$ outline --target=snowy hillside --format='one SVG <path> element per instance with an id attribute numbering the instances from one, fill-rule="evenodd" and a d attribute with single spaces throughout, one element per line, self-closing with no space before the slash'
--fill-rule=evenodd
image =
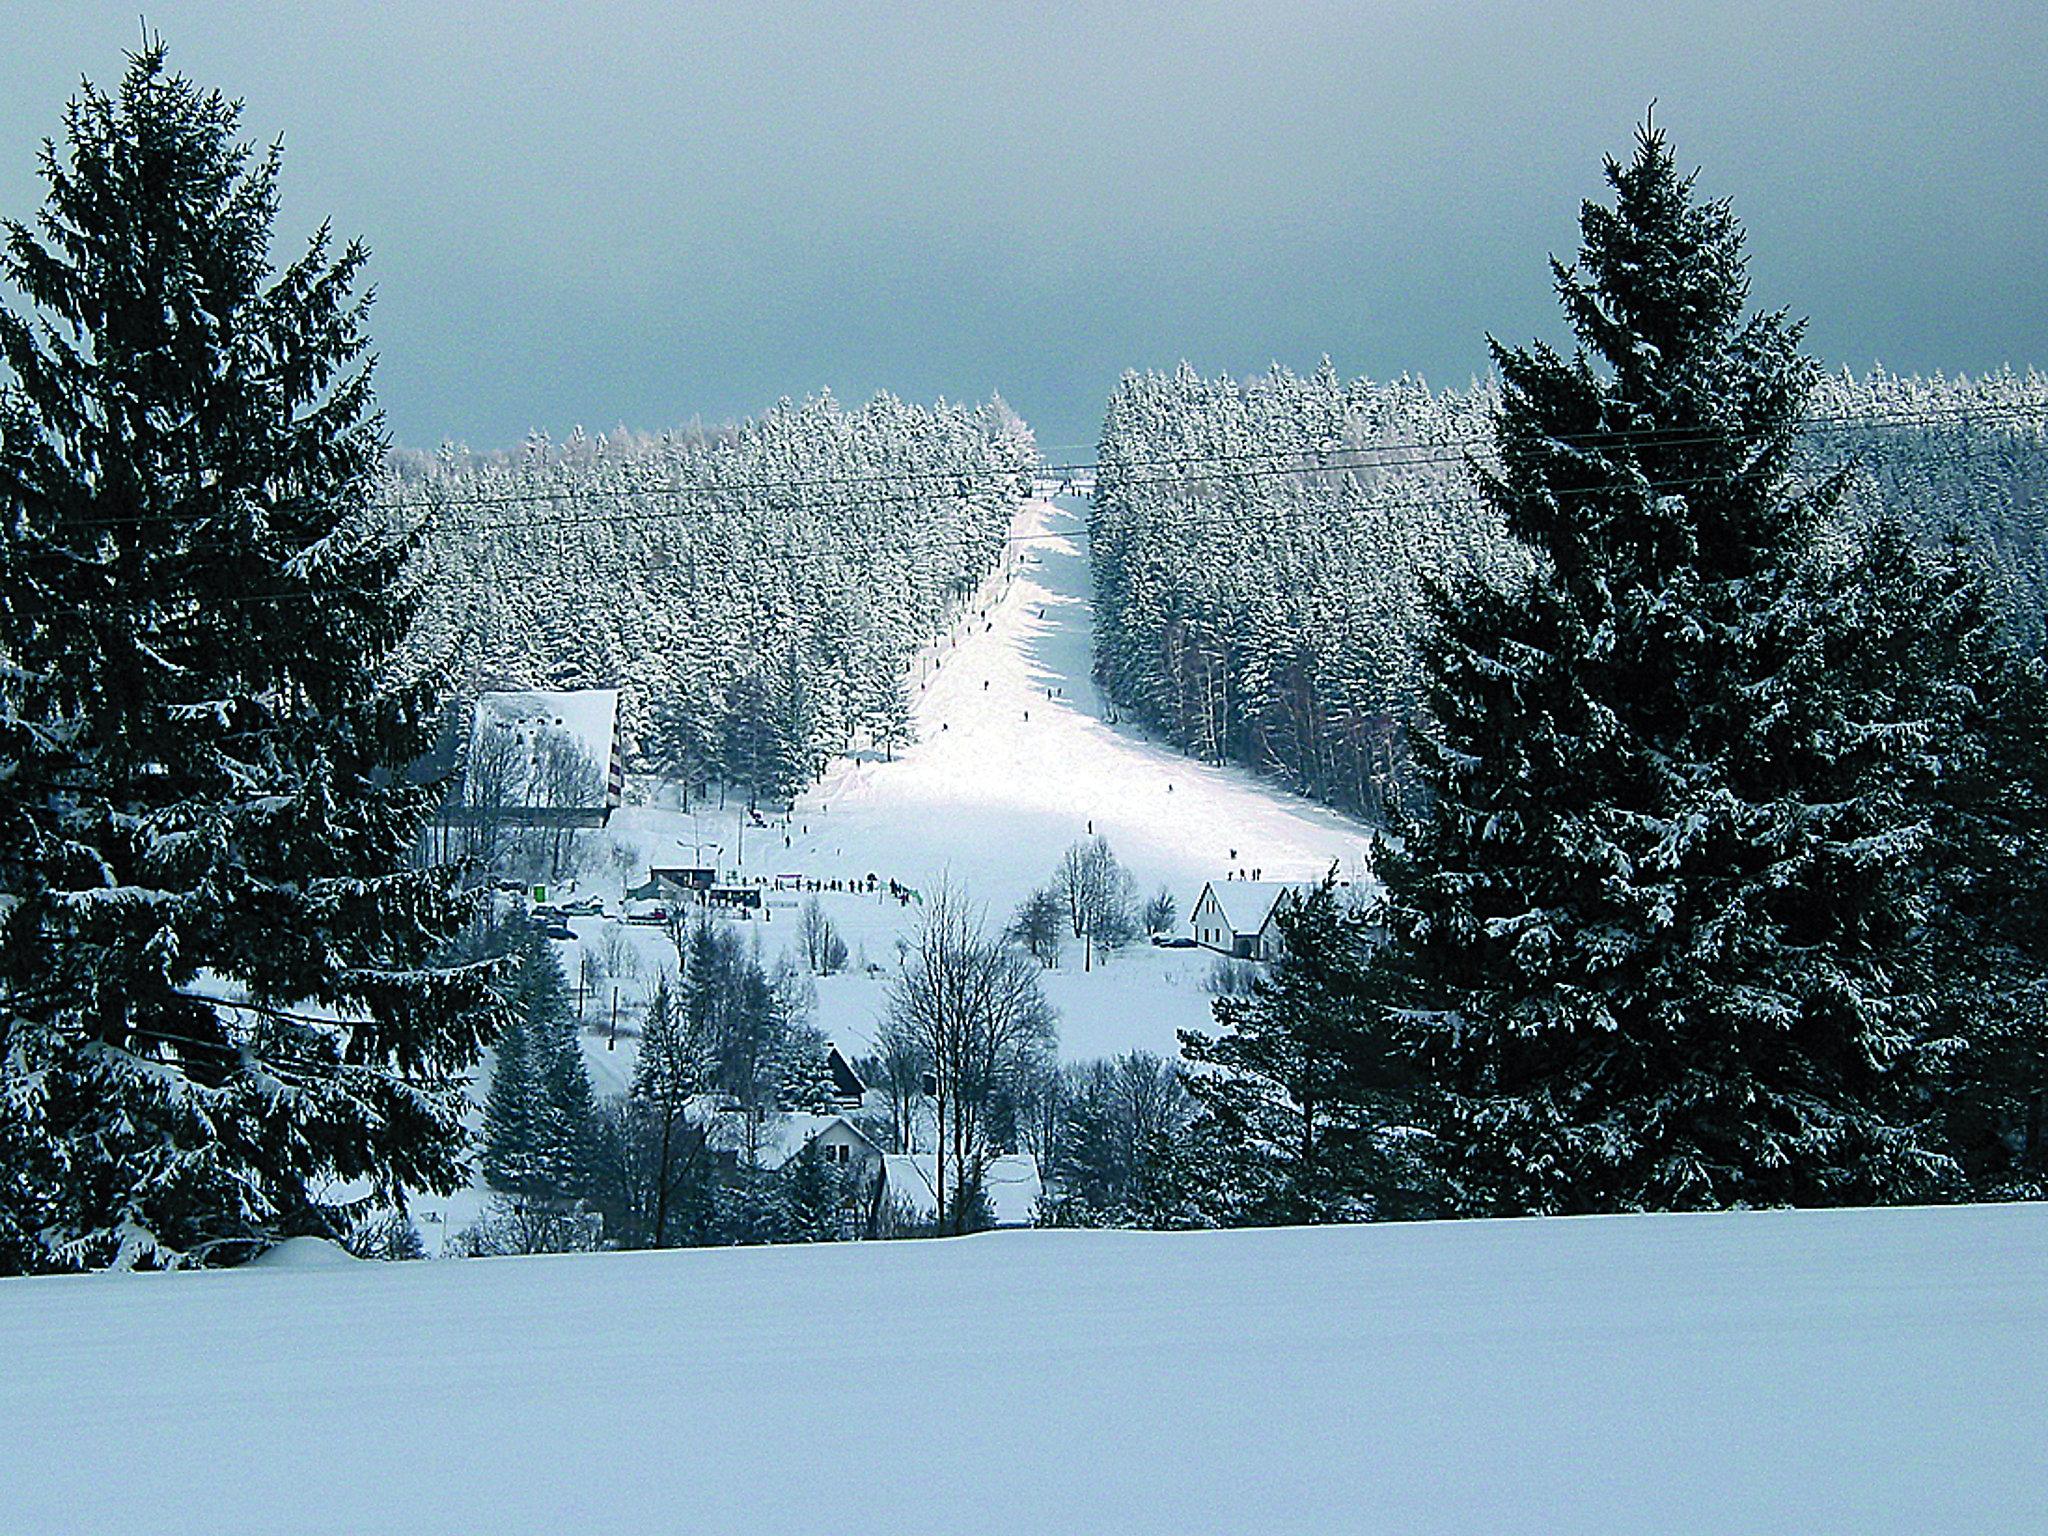
<path id="1" fill-rule="evenodd" d="M 679 811 L 629 806 L 613 816 L 610 836 L 638 851 L 638 866 L 714 861 L 752 876 L 859 879 L 870 873 L 922 891 L 950 878 L 1002 923 L 1031 888 L 1044 884 L 1065 847 L 1091 833 L 1106 836 L 1146 893 L 1165 885 L 1175 896 L 1182 929 L 1204 881 L 1256 868 L 1268 879 L 1315 879 L 1335 864 L 1346 879 L 1365 875 L 1369 832 L 1362 824 L 1277 792 L 1241 771 L 1200 765 L 1126 727 L 1108 724 L 1089 674 L 1092 621 L 1084 518 L 1078 503 L 1033 501 L 1019 513 L 1010 579 L 992 582 L 985 604 L 969 608 L 925 660 L 915 701 L 919 741 L 885 762 L 878 753 L 843 762 L 797 803 L 788 828 L 744 826 L 737 808 Z M 1141 943 L 1088 974 L 1077 946 L 1045 981 L 1061 1013 L 1063 1052 L 1071 1058 L 1141 1048 L 1170 1054 L 1178 1028 L 1208 1026 L 1210 998 L 1201 985 L 1215 957 L 1204 950 L 1157 950 Z M 917 909 L 890 899 L 826 893 L 825 908 L 859 955 L 887 968 L 896 938 L 914 927 Z M 884 995 L 886 979 L 854 974 L 821 979 L 819 1023 L 835 1040 L 865 1049 Z M 795 941 L 793 897 L 759 930 L 770 948 Z M 674 954 L 654 930 L 636 932 L 649 967 Z M 578 934 L 596 932 L 596 920 L 578 920 Z"/>
<path id="2" fill-rule="evenodd" d="M 1998 1532 L 2048 1529 L 2048 1209 L 2011 1207 L 1583 1219 L 1191 1234 L 1029 1232 L 947 1241 L 387 1265 L 299 1263 L 226 1272 L 17 1280 L 0 1287 L 0 1477 L 12 1529 L 806 1532 L 850 1523 L 927 1531 L 1611 1531 Z"/>

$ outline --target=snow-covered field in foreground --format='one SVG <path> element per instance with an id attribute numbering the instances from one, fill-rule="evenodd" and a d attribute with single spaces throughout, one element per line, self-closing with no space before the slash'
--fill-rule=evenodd
<path id="1" fill-rule="evenodd" d="M 16 1530 L 937 1532 L 2041 1531 L 2048 1523 L 2048 1207 L 1555 1220 L 1173 1235 L 1037 1231 L 949 1241 L 0 1282 L 0 1525 Z"/>

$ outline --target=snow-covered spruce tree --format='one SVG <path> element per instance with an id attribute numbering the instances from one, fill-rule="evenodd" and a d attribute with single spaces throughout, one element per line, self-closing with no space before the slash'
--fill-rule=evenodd
<path id="1" fill-rule="evenodd" d="M 1463 453 L 1489 435 L 1495 387 L 1432 391 L 1416 379 L 1340 381 L 1328 365 L 1303 378 L 1277 367 L 1261 377 L 1204 379 L 1186 364 L 1172 373 L 1127 374 L 1109 399 L 1100 441 L 1092 538 L 1098 680 L 1115 704 L 1196 755 L 1234 758 L 1303 792 L 1376 815 L 1399 809 L 1410 786 L 1406 739 L 1421 687 L 1428 582 L 1474 573 L 1502 586 L 1518 579 L 1529 550 L 1508 536 L 1494 507 L 1470 493 Z M 1821 378 L 1805 409 L 1793 475 L 1824 479 L 1853 464 L 1837 516 L 1848 527 L 1894 516 L 1930 548 L 1959 526 L 1991 568 L 1995 593 L 2027 645 L 2040 646 L 2048 599 L 2048 379 L 2036 373 L 1928 380 L 1881 373 Z"/>
<path id="2" fill-rule="evenodd" d="M 1437 602 L 1439 631 L 1430 655 L 1430 809 L 1387 874 L 1396 964 L 1431 1078 L 1448 1192 L 1459 1209 L 1492 1213 L 1898 1201 L 1941 1191 L 1952 1167 L 1926 1126 L 1926 1090 L 1935 1051 L 1916 924 L 1923 914 L 1919 816 L 1907 801 L 1933 750 L 1912 708 L 1847 661 L 1892 619 L 1828 541 L 1831 484 L 1800 494 L 1786 473 L 1812 370 L 1798 351 L 1800 328 L 1779 314 L 1749 314 L 1741 229 L 1725 203 L 1697 201 L 1661 134 L 1645 128 L 1629 165 L 1607 164 L 1614 205 L 1586 204 L 1578 265 L 1552 264 L 1578 353 L 1497 348 L 1499 473 L 1481 480 L 1511 534 L 1539 557 L 1531 577 L 1507 587 L 1469 580 Z"/>
<path id="3" fill-rule="evenodd" d="M 1940 1015 L 1961 1043 L 1949 1056 L 1939 1094 L 1946 1143 L 1973 1198 L 2040 1198 L 2048 1189 L 2048 878 L 2048 666 L 2019 652 L 1989 613 L 2000 607 L 1995 561 L 1987 584 L 1982 547 L 1964 543 L 1933 553 L 1914 550 L 1896 527 L 1879 527 L 1862 557 L 1872 586 L 1908 617 L 1843 661 L 1917 703 L 1928 741 L 1939 749 L 1936 768 L 1913 786 L 1913 802 L 1926 820 L 1936 897 L 1923 941 L 1936 974 Z"/>
<path id="4" fill-rule="evenodd" d="M 664 973 L 658 980 L 647 1010 L 628 1104 L 634 1115 L 634 1131 L 644 1145 L 645 1190 L 642 1199 L 649 1245 L 662 1248 L 701 1228 L 709 1206 L 709 1191 L 705 1186 L 708 1125 L 690 1115 L 691 1104 L 709 1085 L 709 1063 L 703 1042 L 693 1034 Z"/>
<path id="5" fill-rule="evenodd" d="M 422 550 L 421 615 L 407 656 L 441 665 L 459 694 L 482 688 L 558 685 L 619 688 L 627 763 L 703 792 L 781 795 L 815 775 L 822 760 L 856 745 L 889 753 L 911 739 L 910 703 L 919 650 L 996 566 L 1036 454 L 1029 432 L 1004 405 L 914 407 L 885 394 L 850 410 L 824 394 L 727 427 L 651 437 L 624 432 L 552 443 L 539 433 L 513 454 L 392 454 L 387 461 L 393 497 L 434 507 Z M 624 515 L 592 523 L 593 500 Z"/>
<path id="6" fill-rule="evenodd" d="M 1248 993 L 1215 1000 L 1216 1033 L 1180 1032 L 1187 1088 L 1203 1112 L 1193 1131 L 1205 1154 L 1187 1165 L 1193 1202 L 1220 1226 L 1358 1220 L 1420 1214 L 1429 1181 L 1420 1161 L 1413 1118 L 1414 1070 L 1377 1004 L 1370 969 L 1373 939 L 1370 915 L 1339 892 L 1332 877 L 1302 896 L 1283 897 L 1276 918 L 1283 950 Z"/>
<path id="7" fill-rule="evenodd" d="M 783 1226 L 774 1239 L 786 1242 L 820 1242 L 841 1240 L 865 1206 L 858 1176 L 852 1169 L 829 1163 L 816 1143 L 807 1146 L 779 1170 L 775 1182 L 776 1206 Z"/>
<path id="8" fill-rule="evenodd" d="M 516 960 L 506 989 L 510 1015 L 492 1046 L 485 1110 L 481 1166 L 487 1182 L 495 1189 L 510 1193 L 537 1193 L 544 1185 L 539 1149 L 540 1127 L 537 1051 L 530 1022 L 540 1001 L 535 995 L 535 973 Z"/>
<path id="9" fill-rule="evenodd" d="M 516 965 L 508 987 L 511 1018 L 497 1041 L 486 1104 L 484 1168 L 488 1181 L 500 1191 L 544 1203 L 570 1202 L 586 1194 L 591 1183 L 595 1108 L 567 978 L 550 941 L 538 929 L 529 927 L 514 946 Z"/>
<path id="10" fill-rule="evenodd" d="M 34 222 L 7 222 L 1 270 L 30 308 L 0 313 L 0 701 L 0 1135 L 0 1270 L 232 1262 L 285 1233 L 347 1229 L 321 1190 L 354 1179 L 382 1192 L 454 1185 L 462 1178 L 462 1077 L 495 1023 L 487 965 L 440 969 L 432 960 L 466 913 L 440 875 L 406 867 L 432 799 L 399 772 L 429 739 L 431 699 L 390 681 L 384 663 L 406 634 L 408 540 L 381 527 L 368 503 L 384 444 L 371 393 L 359 244 L 333 256 L 325 228 L 281 271 L 269 258 L 281 159 L 237 143 L 239 108 L 167 71 L 159 43 L 136 54 L 116 94 L 83 87 L 41 160 L 47 200 Z"/>
<path id="11" fill-rule="evenodd" d="M 837 1110 L 837 1090 L 829 1065 L 830 1044 L 816 1026 L 794 1022 L 788 1027 L 778 1048 L 776 1107 L 785 1112 L 831 1114 Z"/>
<path id="12" fill-rule="evenodd" d="M 1046 1202 L 1046 1216 L 1057 1226 L 1153 1226 L 1189 1224 L 1178 1212 L 1195 1182 L 1178 1183 L 1168 1150 L 1185 1138 L 1195 1111 L 1180 1065 L 1141 1051 L 1115 1058 L 1070 1063 L 1051 1079 L 1056 1089 L 1042 1099 L 1049 1126 L 1027 1140 L 1057 1193 Z"/>

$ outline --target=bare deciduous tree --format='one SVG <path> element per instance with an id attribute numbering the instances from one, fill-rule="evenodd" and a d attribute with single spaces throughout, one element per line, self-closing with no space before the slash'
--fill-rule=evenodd
<path id="1" fill-rule="evenodd" d="M 917 1041 L 902 1031 L 891 1028 L 885 1020 L 875 1060 L 877 1072 L 869 1081 L 881 1091 L 888 1106 L 891 1143 L 895 1151 L 912 1154 L 920 1150 L 920 1121 L 924 1081 L 930 1065 Z"/>
<path id="2" fill-rule="evenodd" d="M 1041 990 L 1038 966 L 1024 953 L 988 933 L 982 912 L 956 890 L 942 883 L 930 896 L 921 925 L 890 996 L 884 1027 L 884 1051 L 913 1050 L 926 1062 L 934 1091 L 939 1231 L 961 1232 L 976 1202 L 987 1166 L 996 1151 L 987 1129 L 987 1111 L 994 1096 L 1032 1060 L 1052 1050 L 1056 1040 L 1055 1017 Z"/>
<path id="3" fill-rule="evenodd" d="M 527 786 L 530 808 L 561 813 L 586 809 L 603 804 L 603 771 L 581 744 L 566 732 L 543 727 L 533 742 L 530 778 Z M 559 814 L 547 819 L 544 836 L 550 879 L 558 879 L 571 861 L 577 831 L 567 815 Z"/>
<path id="4" fill-rule="evenodd" d="M 1177 907 L 1172 891 L 1163 884 L 1145 904 L 1143 915 L 1143 923 L 1147 934 L 1157 935 L 1169 932 L 1175 926 Z"/>
<path id="5" fill-rule="evenodd" d="M 614 920 L 607 920 L 602 927 L 599 943 L 599 952 L 605 973 L 616 982 L 637 976 L 639 968 L 638 955 L 624 923 Z"/>
<path id="6" fill-rule="evenodd" d="M 1058 889 L 1042 888 L 1031 893 L 1018 908 L 1009 931 L 1009 936 L 1049 969 L 1057 966 L 1068 923 L 1066 903 Z"/>
<path id="7" fill-rule="evenodd" d="M 1105 837 L 1098 837 L 1069 845 L 1056 869 L 1052 888 L 1065 903 L 1074 938 L 1085 940 L 1084 969 L 1090 968 L 1094 949 L 1113 949 L 1129 942 L 1136 932 L 1136 883 L 1127 869 L 1118 861 Z"/>
<path id="8" fill-rule="evenodd" d="M 806 903 L 801 914 L 800 937 L 809 969 L 815 974 L 825 975 L 835 973 L 846 966 L 848 955 L 847 946 L 823 908 L 817 896 L 813 895 Z"/>
<path id="9" fill-rule="evenodd" d="M 469 745 L 461 789 L 461 808 L 465 839 L 464 854 L 487 869 L 495 869 L 506 852 L 506 833 L 510 814 L 520 801 L 523 785 L 522 749 L 511 730 L 491 728 L 479 730 Z"/>

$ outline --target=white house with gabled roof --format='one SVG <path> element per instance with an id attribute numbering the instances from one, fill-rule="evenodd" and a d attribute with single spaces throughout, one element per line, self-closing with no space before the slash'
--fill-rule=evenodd
<path id="1" fill-rule="evenodd" d="M 1312 882 L 1208 881 L 1190 914 L 1190 925 L 1196 943 L 1240 959 L 1269 960 L 1277 955 L 1280 939 L 1274 917 L 1281 898 L 1290 893 L 1305 894 L 1314 888 Z"/>
<path id="2" fill-rule="evenodd" d="M 870 1174 L 879 1169 L 883 1155 L 880 1146 L 842 1115 L 800 1112 L 769 1114 L 758 1127 L 753 1159 L 756 1166 L 770 1170 L 780 1168 L 814 1145 L 827 1164 L 855 1168 Z M 716 1143 L 735 1151 L 744 1149 L 745 1127 L 733 1116 L 731 1123 L 720 1130 Z"/>

